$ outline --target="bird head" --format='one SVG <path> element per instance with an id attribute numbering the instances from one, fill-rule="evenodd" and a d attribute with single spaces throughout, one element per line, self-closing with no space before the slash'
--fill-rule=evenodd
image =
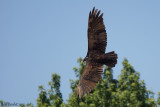
<path id="1" fill-rule="evenodd" d="M 82 61 L 82 64 L 83 62 L 88 60 L 88 59 L 87 55 Z"/>

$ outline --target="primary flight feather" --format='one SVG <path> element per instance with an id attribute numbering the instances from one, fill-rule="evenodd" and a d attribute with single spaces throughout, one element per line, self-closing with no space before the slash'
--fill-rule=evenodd
<path id="1" fill-rule="evenodd" d="M 89 93 L 96 85 L 101 78 L 101 77 L 103 70 L 103 66 L 104 64 L 110 67 L 114 67 L 117 62 L 117 55 L 114 51 L 107 53 L 105 53 L 107 42 L 107 36 L 104 23 L 103 20 L 103 12 L 101 15 L 99 10 L 98 12 L 98 9 L 95 10 L 95 6 L 92 11 L 91 10 L 89 14 L 88 25 L 88 51 L 86 57 L 82 60 L 85 61 L 86 61 L 86 65 L 84 69 L 83 73 L 80 79 L 79 83 L 75 92 L 76 92 L 76 95 L 80 97 L 80 98 L 86 94 L 88 95 Z"/>

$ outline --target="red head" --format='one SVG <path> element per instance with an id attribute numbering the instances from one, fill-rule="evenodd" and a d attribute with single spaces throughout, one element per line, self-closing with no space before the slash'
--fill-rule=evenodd
<path id="1" fill-rule="evenodd" d="M 88 59 L 87 55 L 82 61 L 83 62 L 87 60 Z"/>

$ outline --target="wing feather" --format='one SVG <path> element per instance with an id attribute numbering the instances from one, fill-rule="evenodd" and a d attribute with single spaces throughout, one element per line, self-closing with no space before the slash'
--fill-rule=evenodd
<path id="1" fill-rule="evenodd" d="M 75 91 L 77 95 L 79 95 L 80 99 L 85 94 L 89 94 L 89 93 L 96 85 L 101 78 L 101 77 L 103 70 L 103 64 L 97 63 L 92 60 L 96 57 L 96 55 L 98 56 L 105 53 L 105 51 L 107 43 L 107 36 L 103 20 L 103 14 L 104 13 L 100 14 L 100 11 L 94 7 L 92 11 L 91 10 L 89 14 L 88 25 L 88 51 L 87 53 L 88 59 L 92 59 L 90 60 L 88 60 L 83 73 L 81 77 L 78 85 L 76 91 Z"/>
<path id="2" fill-rule="evenodd" d="M 101 78 L 101 75 L 103 71 L 103 65 L 95 63 L 87 63 L 87 64 L 82 75 L 76 90 L 77 97 L 79 94 L 80 99 L 83 95 L 84 97 L 85 92 L 88 96 L 89 93 L 96 85 Z"/>
<path id="3" fill-rule="evenodd" d="M 92 12 L 90 11 L 88 22 L 88 53 L 93 50 L 96 51 L 94 50 L 101 52 L 101 53 L 105 53 L 105 51 L 107 43 L 107 36 L 104 23 L 103 20 L 103 12 L 100 16 L 100 11 L 96 10 L 98 9 L 95 10 L 95 6 L 92 11 Z"/>

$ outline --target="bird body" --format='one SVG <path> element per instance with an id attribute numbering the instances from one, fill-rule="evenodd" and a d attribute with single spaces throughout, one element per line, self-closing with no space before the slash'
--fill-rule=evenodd
<path id="1" fill-rule="evenodd" d="M 102 15 L 103 17 L 103 12 L 100 16 L 100 11 L 98 11 L 98 9 L 93 8 L 92 13 L 91 10 L 89 14 L 88 25 L 88 51 L 86 57 L 82 60 L 87 62 L 83 72 L 76 90 L 76 94 L 79 95 L 80 98 L 86 94 L 89 95 L 89 93 L 96 85 L 101 78 L 101 77 L 103 70 L 103 66 L 104 64 L 110 67 L 114 67 L 117 62 L 117 55 L 114 51 L 107 53 L 105 53 L 107 42 L 107 36 L 103 20 Z"/>

